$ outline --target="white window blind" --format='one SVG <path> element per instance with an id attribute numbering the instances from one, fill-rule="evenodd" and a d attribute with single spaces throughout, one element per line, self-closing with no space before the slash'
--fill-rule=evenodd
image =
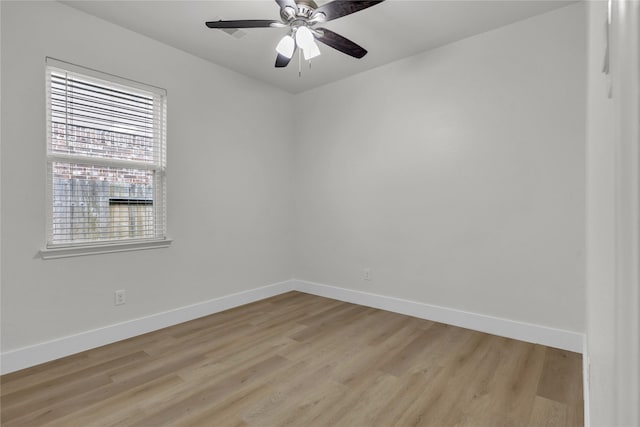
<path id="1" fill-rule="evenodd" d="M 47 93 L 47 160 L 48 225 L 47 248 L 51 249 L 78 246 L 103 245 L 126 242 L 166 240 L 166 94 L 164 90 L 48 58 L 46 71 Z"/>

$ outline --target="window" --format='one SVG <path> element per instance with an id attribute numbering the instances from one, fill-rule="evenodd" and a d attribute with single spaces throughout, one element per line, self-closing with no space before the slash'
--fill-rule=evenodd
<path id="1" fill-rule="evenodd" d="M 81 248 L 127 244 L 126 248 L 153 246 L 153 242 L 166 242 L 165 170 L 166 161 L 166 92 L 161 89 L 47 58 L 47 182 L 48 204 L 47 249 Z"/>

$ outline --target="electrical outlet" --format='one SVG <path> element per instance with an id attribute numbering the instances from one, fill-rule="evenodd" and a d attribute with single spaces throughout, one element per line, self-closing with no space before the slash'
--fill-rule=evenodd
<path id="1" fill-rule="evenodd" d="M 371 281 L 371 269 L 369 268 L 365 268 L 363 271 L 363 280 L 367 281 Z"/>
<path id="2" fill-rule="evenodd" d="M 116 290 L 114 296 L 115 294 L 114 304 L 117 305 L 121 305 L 125 304 L 126 300 L 125 290 Z"/>

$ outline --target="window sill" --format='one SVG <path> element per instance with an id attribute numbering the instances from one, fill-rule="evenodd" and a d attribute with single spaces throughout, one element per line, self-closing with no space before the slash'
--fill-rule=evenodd
<path id="1" fill-rule="evenodd" d="M 40 250 L 40 257 L 45 260 L 51 259 L 101 254 L 120 252 L 133 251 L 150 249 L 165 248 L 170 247 L 172 239 L 163 239 L 165 240 L 144 241 L 126 242 L 98 245 L 76 246 L 72 247 L 48 248 Z"/>

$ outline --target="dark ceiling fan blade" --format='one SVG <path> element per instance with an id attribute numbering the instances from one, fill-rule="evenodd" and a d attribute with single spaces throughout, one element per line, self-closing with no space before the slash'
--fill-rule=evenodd
<path id="1" fill-rule="evenodd" d="M 336 19 L 359 11 L 381 3 L 383 0 L 365 0 L 361 1 L 357 0 L 334 0 L 315 9 L 312 15 L 312 18 L 318 15 L 318 13 L 322 13 L 325 15 L 324 22 Z"/>
<path id="2" fill-rule="evenodd" d="M 367 54 L 367 50 L 348 39 L 332 31 L 325 28 L 317 28 L 323 35 L 315 35 L 315 38 L 319 41 L 343 53 L 359 59 Z"/>
<path id="3" fill-rule="evenodd" d="M 287 58 L 287 57 L 278 53 L 275 64 L 276 69 L 277 68 L 283 68 L 287 66 L 291 60 L 291 58 Z"/>
<path id="4" fill-rule="evenodd" d="M 256 28 L 277 27 L 279 28 L 287 26 L 280 21 L 270 20 L 220 20 L 218 21 L 209 21 L 205 23 L 207 27 L 217 29 L 252 28 Z"/>

